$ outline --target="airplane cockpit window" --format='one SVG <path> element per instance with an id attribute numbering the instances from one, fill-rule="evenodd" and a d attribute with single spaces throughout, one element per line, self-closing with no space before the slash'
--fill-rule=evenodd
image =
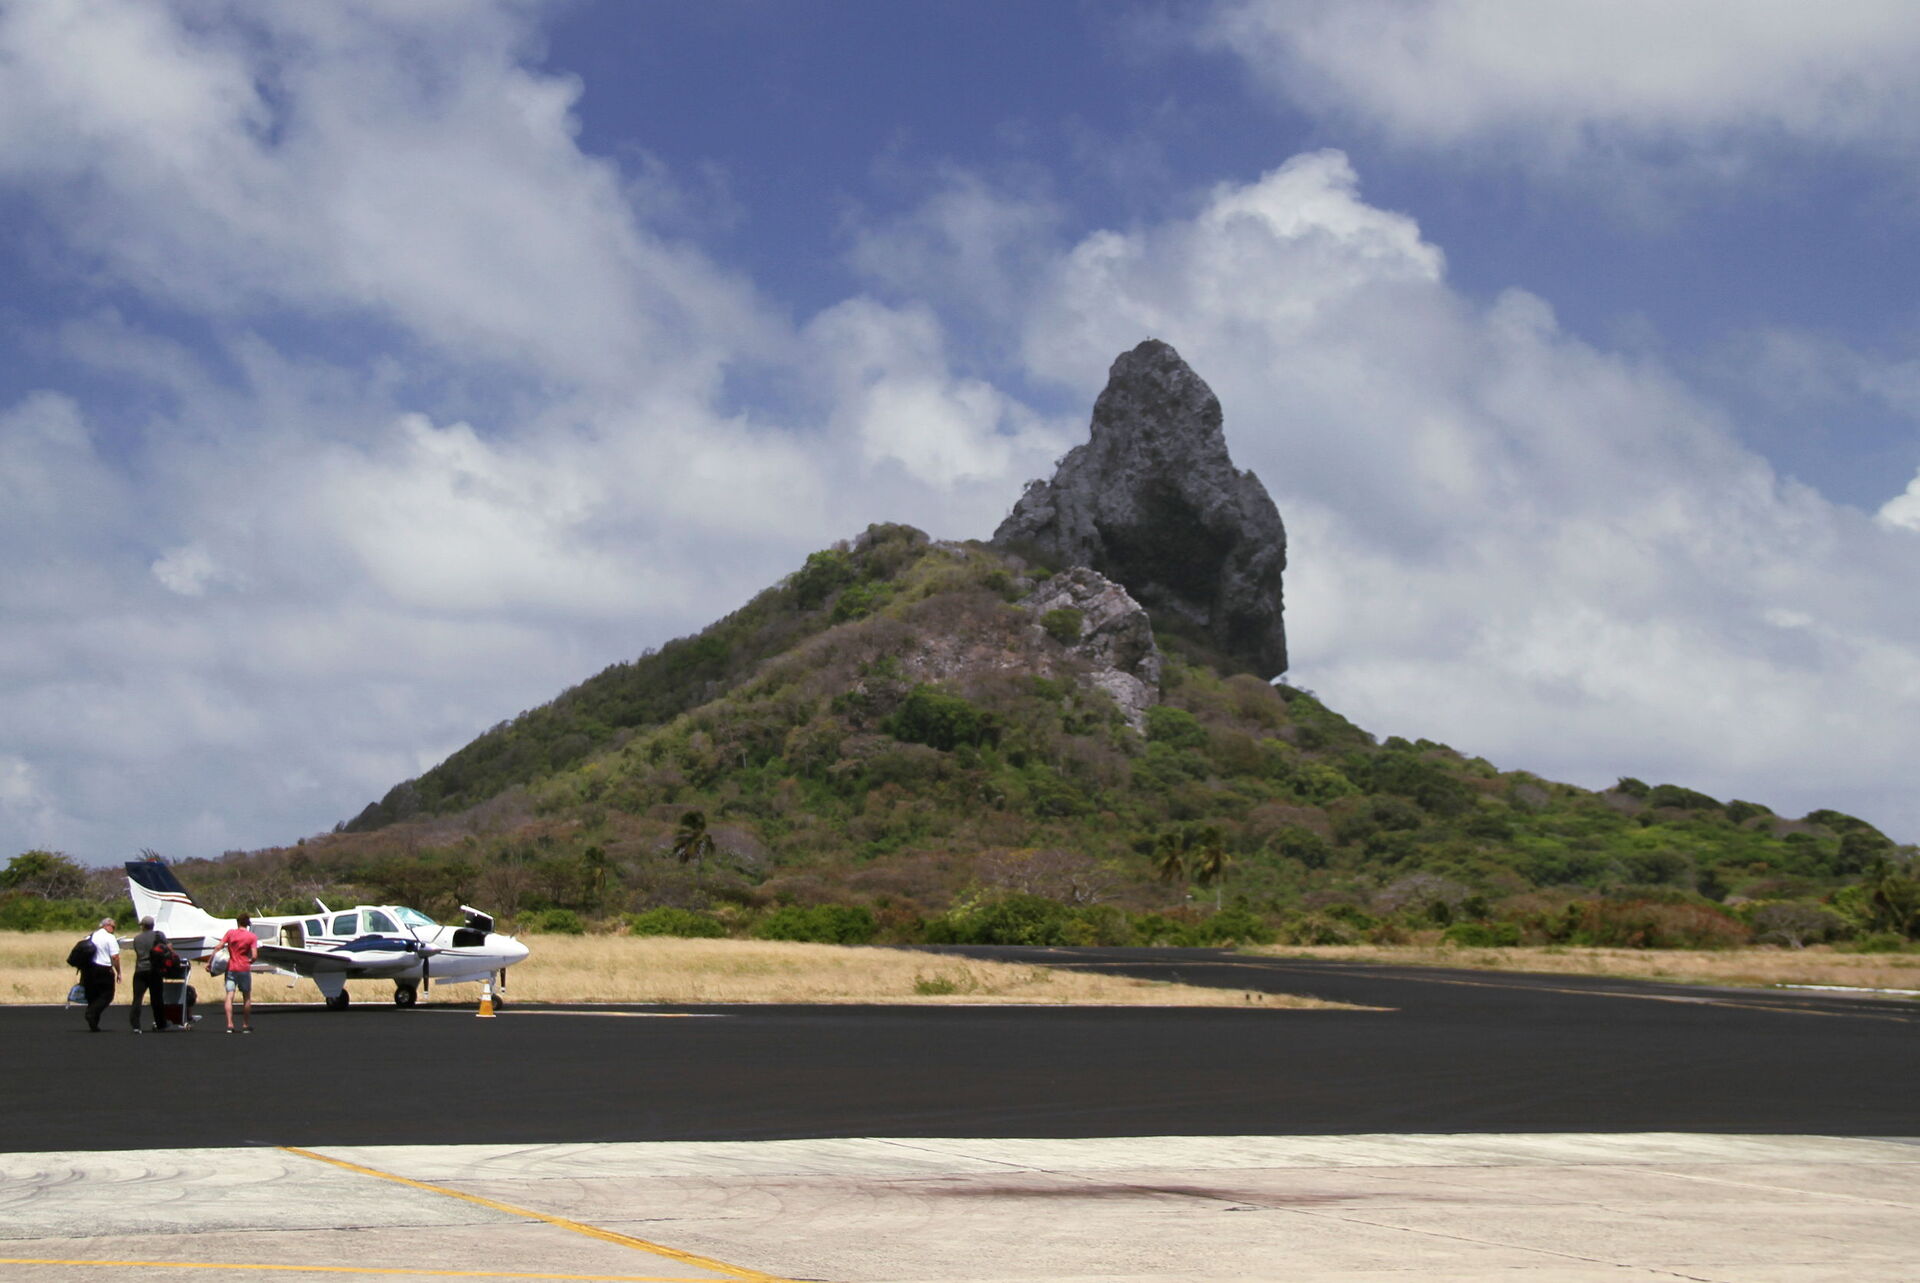
<path id="1" fill-rule="evenodd" d="M 351 937 L 359 935 L 359 915 L 355 913 L 349 913 L 336 916 L 333 920 L 333 935 L 340 937 Z"/>
<path id="2" fill-rule="evenodd" d="M 398 929 L 391 918 L 386 914 L 378 910 L 369 909 L 365 911 L 366 927 L 367 932 L 391 935 L 397 933 Z"/>
<path id="3" fill-rule="evenodd" d="M 405 926 L 413 928 L 436 928 L 439 924 L 434 920 L 423 913 L 408 907 L 401 906 L 395 908 L 394 912 Z"/>
<path id="4" fill-rule="evenodd" d="M 317 937 L 326 935 L 325 923 L 323 919 L 316 918 L 307 920 L 305 924 L 306 932 L 309 937 Z"/>

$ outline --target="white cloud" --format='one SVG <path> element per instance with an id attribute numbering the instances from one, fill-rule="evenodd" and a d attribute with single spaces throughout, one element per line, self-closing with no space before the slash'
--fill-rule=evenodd
<path id="1" fill-rule="evenodd" d="M 171 9 L 134 0 L 97 0 L 77 6 L 12 5 L 0 13 L 0 51 L 11 71 L 0 86 L 0 178 L 32 181 L 56 199 L 74 243 L 130 282 L 168 302 L 219 317 L 263 316 L 285 306 L 356 313 L 392 322 L 442 352 L 484 356 L 550 378 L 611 384 L 709 382 L 722 355 L 766 338 L 749 289 L 691 252 L 647 233 L 634 219 L 618 172 L 573 145 L 575 80 L 538 74 L 520 65 L 531 10 L 512 5 L 218 6 L 189 26 Z"/>
<path id="2" fill-rule="evenodd" d="M 837 424 L 869 469 L 894 464 L 914 481 L 944 492 L 966 482 L 1001 481 L 1019 466 L 1038 466 L 1070 445 L 985 381 L 954 377 L 947 365 L 945 337 L 937 320 L 926 308 L 893 309 L 863 298 L 846 301 L 813 320 L 807 334 L 830 372 Z"/>
<path id="3" fill-rule="evenodd" d="M 1015 317 L 1030 295 L 1033 277 L 1057 251 L 1056 235 L 1063 211 L 1043 196 L 999 190 L 974 173 L 949 169 L 938 175 L 938 186 L 921 204 L 903 217 L 858 229 L 848 257 L 852 267 L 898 296 L 962 304 L 984 315 L 989 322 L 1003 324 Z"/>
<path id="4" fill-rule="evenodd" d="M 1903 493 L 1887 501 L 1876 514 L 1879 521 L 1886 526 L 1912 531 L 1920 532 L 1920 476 L 1916 476 L 1909 484 Z"/>
<path id="5" fill-rule="evenodd" d="M 183 596 L 202 597 L 210 587 L 228 576 L 202 546 L 190 544 L 170 550 L 152 564 L 153 576 L 168 590 Z"/>
<path id="6" fill-rule="evenodd" d="M 1223 0 L 1206 27 L 1206 41 L 1241 55 L 1257 78 L 1277 95 L 1359 121 L 1402 143 L 1432 148 L 1472 143 L 1566 164 L 1616 151 L 1678 147 L 1719 166 L 1746 147 L 1777 138 L 1903 153 L 1920 132 L 1920 92 L 1911 70 L 1920 51 L 1920 13 L 1903 0 L 1859 0 L 1813 6 L 1794 0 L 1559 0 L 1551 4 L 1485 0 Z"/>

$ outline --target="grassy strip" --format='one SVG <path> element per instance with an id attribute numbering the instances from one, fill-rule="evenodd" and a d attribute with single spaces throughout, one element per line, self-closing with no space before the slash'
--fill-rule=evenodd
<path id="1" fill-rule="evenodd" d="M 1673 950 L 1559 947 L 1469 948 L 1449 946 L 1276 946 L 1249 948 L 1245 952 L 1262 955 L 1427 966 L 1652 980 L 1686 984 L 1766 987 L 1788 984 L 1838 985 L 1872 989 L 1920 989 L 1920 954 L 1840 953 L 1822 945 L 1798 949 L 1759 947 L 1721 950 Z"/>
<path id="2" fill-rule="evenodd" d="M 1007 963 L 977 961 L 896 950 L 785 942 L 606 936 L 542 936 L 531 938 L 532 956 L 509 973 L 507 993 L 515 1001 L 638 1003 L 805 1003 L 1131 1005 L 1323 1008 L 1340 1005 L 1292 995 L 1260 995 Z M 63 964 L 71 933 L 0 933 L 0 1003 L 62 1002 L 75 977 Z M 310 981 L 263 975 L 255 980 L 255 1003 L 312 1002 L 319 996 Z M 355 1002 L 391 1002 L 392 982 L 360 980 L 347 986 Z M 480 992 L 475 984 L 435 988 L 422 1002 L 472 1003 Z M 219 982 L 196 967 L 193 982 L 203 1003 L 220 998 Z M 129 990 L 123 983 L 117 998 L 124 1003 Z"/>

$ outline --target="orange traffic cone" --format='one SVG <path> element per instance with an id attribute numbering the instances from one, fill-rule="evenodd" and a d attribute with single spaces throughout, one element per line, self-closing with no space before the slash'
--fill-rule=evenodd
<path id="1" fill-rule="evenodd" d="M 490 976 L 483 984 L 483 990 L 477 1014 L 480 1017 L 491 1018 L 495 1016 L 493 997 L 493 984 Z"/>

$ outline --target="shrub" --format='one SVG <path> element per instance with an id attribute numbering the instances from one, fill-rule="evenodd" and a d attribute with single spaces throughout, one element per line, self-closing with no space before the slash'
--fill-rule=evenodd
<path id="1" fill-rule="evenodd" d="M 1495 842 L 1509 840 L 1513 837 L 1514 829 L 1511 819 L 1505 812 L 1489 807 L 1478 810 L 1463 823 L 1462 830 L 1467 836 Z"/>
<path id="2" fill-rule="evenodd" d="M 949 975 L 921 976 L 915 977 L 914 992 L 921 996 L 940 996 L 951 995 L 961 992 L 962 987 L 959 981 Z"/>
<path id="3" fill-rule="evenodd" d="M 857 572 L 848 553 L 840 550 L 829 549 L 810 554 L 803 567 L 790 578 L 789 584 L 799 605 L 804 609 L 812 609 L 820 605 L 837 589 L 853 580 Z"/>
<path id="4" fill-rule="evenodd" d="M 131 904 L 123 900 L 118 908 L 110 903 L 79 899 L 47 899 L 19 892 L 0 893 L 0 930 L 23 931 L 92 931 L 103 917 L 112 916 L 122 923 L 134 920 Z"/>
<path id="5" fill-rule="evenodd" d="M 1669 884 L 1690 887 L 1696 882 L 1692 862 L 1684 853 L 1667 850 L 1628 853 L 1621 858 L 1628 875 L 1633 882 L 1650 885 Z"/>
<path id="6" fill-rule="evenodd" d="M 1040 621 L 1045 632 L 1056 641 L 1063 645 L 1072 645 L 1079 640 L 1084 622 L 1084 613 L 1077 608 L 1063 607 L 1045 612 Z"/>
<path id="7" fill-rule="evenodd" d="M 1833 872 L 1844 875 L 1864 872 L 1876 859 L 1881 858 L 1891 849 L 1891 842 L 1871 829 L 1859 828 L 1842 833 L 1837 853 L 1829 864 Z"/>
<path id="8" fill-rule="evenodd" d="M 673 907 L 657 907 L 643 912 L 627 915 L 627 922 L 632 934 L 639 936 L 669 936 L 687 938 L 722 938 L 728 934 L 725 926 L 716 918 L 709 914 Z"/>
<path id="9" fill-rule="evenodd" d="M 1246 909 L 1235 907 L 1213 914 L 1195 926 L 1190 933 L 1193 943 L 1212 946 L 1239 944 L 1268 944 L 1275 939 L 1275 932 L 1264 919 Z"/>
<path id="10" fill-rule="evenodd" d="M 75 899 L 84 896 L 88 880 L 87 871 L 70 857 L 62 853 L 35 848 L 15 856 L 0 873 L 0 889 L 20 891 L 52 900 Z"/>
<path id="11" fill-rule="evenodd" d="M 1018 893 L 990 901 L 964 903 L 928 922 L 925 936 L 930 943 L 1036 945 L 1064 945 L 1080 943 L 1086 932 L 1074 929 L 1080 925 L 1066 905 L 1034 895 Z"/>
<path id="12" fill-rule="evenodd" d="M 1722 804 L 1709 795 L 1673 784 L 1662 784 L 1652 788 L 1645 798 L 1652 807 L 1668 807 L 1693 810 L 1722 810 Z"/>
<path id="13" fill-rule="evenodd" d="M 1907 951 L 1909 942 L 1898 933 L 1882 931 L 1868 934 L 1848 945 L 1837 946 L 1841 951 L 1860 953 L 1894 953 Z"/>
<path id="14" fill-rule="evenodd" d="M 1279 937 L 1283 943 L 1302 945 L 1334 945 L 1355 943 L 1362 933 L 1352 923 L 1335 918 L 1323 913 L 1309 913 L 1289 920 L 1280 928 Z"/>
<path id="15" fill-rule="evenodd" d="M 914 687 L 896 711 L 885 720 L 882 728 L 896 738 L 948 751 L 963 745 L 982 745 L 998 740 L 998 730 L 994 717 L 962 697 L 920 683 Z"/>
<path id="16" fill-rule="evenodd" d="M 1191 941 L 1190 925 L 1159 913 L 1147 913 L 1134 916 L 1131 921 L 1131 943 L 1144 947 L 1168 946 L 1177 947 L 1188 945 Z"/>
<path id="17" fill-rule="evenodd" d="M 1376 924 L 1376 919 L 1359 907 L 1350 903 L 1337 903 L 1323 910 L 1326 916 L 1334 920 L 1343 922 L 1359 930 L 1370 928 Z"/>
<path id="18" fill-rule="evenodd" d="M 1463 947 L 1517 947 L 1521 942 L 1520 926 L 1514 923 L 1463 922 L 1447 927 L 1441 936 L 1444 942 Z"/>
<path id="19" fill-rule="evenodd" d="M 894 589 L 892 584 L 880 581 L 869 581 L 852 585 L 842 592 L 831 613 L 831 618 L 835 623 L 864 618 L 878 610 L 893 596 Z"/>
<path id="20" fill-rule="evenodd" d="M 1419 808 L 1402 797 L 1391 795 L 1373 797 L 1366 812 L 1367 818 L 1380 829 L 1388 831 L 1409 831 L 1419 829 L 1425 821 Z"/>
<path id="21" fill-rule="evenodd" d="M 755 925 L 753 935 L 760 939 L 855 945 L 869 943 L 877 933 L 878 924 L 871 910 L 864 906 L 822 905 L 814 906 L 789 906 L 774 910 Z"/>
<path id="22" fill-rule="evenodd" d="M 1831 938 L 1845 930 L 1845 924 L 1838 915 L 1820 905 L 1797 901 L 1772 901 L 1743 906 L 1742 915 L 1752 927 L 1755 942 L 1783 944 L 1796 948 Z"/>
<path id="23" fill-rule="evenodd" d="M 1304 801 L 1321 803 L 1356 794 L 1360 791 L 1343 772 L 1323 762 L 1310 762 L 1295 775 L 1292 787 L 1295 794 Z"/>
<path id="24" fill-rule="evenodd" d="M 1664 903 L 1645 900 L 1593 900 L 1568 904 L 1555 938 L 1574 944 L 1604 947 L 1657 948 L 1708 948 L 1731 947 L 1747 942 L 1748 928 L 1716 905 L 1685 903 Z"/>
<path id="25" fill-rule="evenodd" d="M 1174 749 L 1188 748 L 1203 749 L 1209 743 L 1205 726 L 1191 713 L 1185 710 L 1165 705 L 1154 705 L 1146 710 L 1147 738 L 1150 743 L 1163 743 Z"/>
<path id="26" fill-rule="evenodd" d="M 573 910 L 562 908 L 548 908 L 527 913 L 520 918 L 519 928 L 530 933 L 579 935 L 585 934 L 585 927 L 578 915 Z"/>
<path id="27" fill-rule="evenodd" d="M 1290 824 L 1282 827 L 1270 841 L 1271 848 L 1281 856 L 1299 861 L 1306 869 L 1324 869 L 1331 856 L 1331 848 L 1319 834 L 1303 826 Z"/>

